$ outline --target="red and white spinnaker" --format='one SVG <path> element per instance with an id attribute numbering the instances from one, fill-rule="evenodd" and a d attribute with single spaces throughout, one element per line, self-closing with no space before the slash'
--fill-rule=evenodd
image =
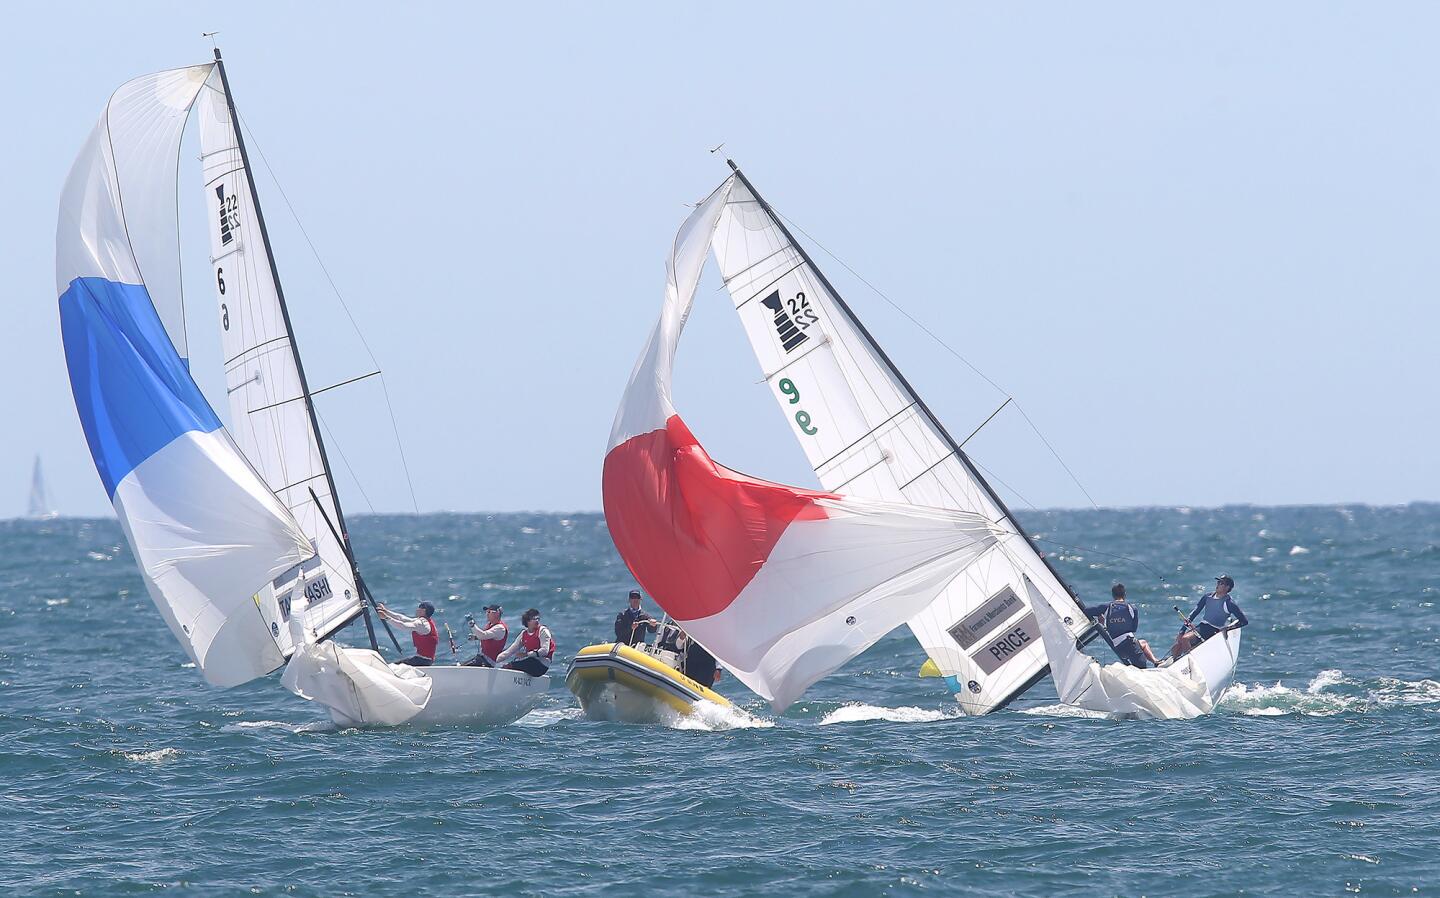
<path id="1" fill-rule="evenodd" d="M 667 263 L 668 282 L 660 318 L 632 374 L 615 421 L 604 466 L 603 491 L 606 518 L 613 540 L 632 573 L 655 601 L 750 688 L 782 712 L 810 686 L 932 603 L 955 577 L 1004 535 L 979 513 L 858 498 L 776 484 L 737 473 L 712 460 L 677 413 L 671 399 L 673 360 L 713 234 L 736 180 L 732 177 L 699 205 L 679 230 Z"/>

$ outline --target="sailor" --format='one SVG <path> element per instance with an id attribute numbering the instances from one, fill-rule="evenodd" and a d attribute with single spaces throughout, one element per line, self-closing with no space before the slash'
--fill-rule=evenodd
<path id="1" fill-rule="evenodd" d="M 618 615 L 615 622 L 616 641 L 626 645 L 634 645 L 644 641 L 646 635 L 655 632 L 659 623 L 646 612 L 641 609 L 641 594 L 639 590 L 631 590 L 628 599 L 629 607 Z"/>
<path id="2" fill-rule="evenodd" d="M 517 670 L 535 677 L 546 675 L 554 655 L 556 644 L 549 630 L 541 624 L 541 615 L 537 609 L 531 608 L 522 614 L 522 623 L 525 627 L 508 648 L 495 659 L 495 663 L 509 670 Z"/>
<path id="3" fill-rule="evenodd" d="M 390 610 L 382 603 L 377 606 L 381 617 L 411 632 L 411 637 L 415 650 L 414 655 L 397 663 L 415 666 L 430 666 L 435 662 L 438 646 L 438 630 L 433 620 L 435 605 L 423 601 L 417 604 L 416 617 L 411 618 Z"/>
<path id="4" fill-rule="evenodd" d="M 496 659 L 504 648 L 508 639 L 508 627 L 502 620 L 503 608 L 498 604 L 491 604 L 484 607 L 486 618 L 484 627 L 476 623 L 473 618 L 468 618 L 470 633 L 466 638 L 479 641 L 479 651 L 475 657 L 462 663 L 462 666 L 494 667 Z"/>
<path id="5" fill-rule="evenodd" d="M 1215 578 L 1216 586 L 1213 592 L 1205 594 L 1199 601 L 1193 611 L 1188 615 L 1171 654 L 1178 658 L 1212 636 L 1248 625 L 1248 619 L 1230 594 L 1234 586 L 1234 580 L 1226 573 Z M 1228 624 L 1233 615 L 1236 624 Z"/>
<path id="6" fill-rule="evenodd" d="M 1127 603 L 1125 585 L 1118 583 L 1112 587 L 1112 601 L 1104 605 L 1088 606 L 1083 609 L 1087 617 L 1098 621 L 1109 637 L 1116 653 L 1122 662 L 1144 670 L 1147 666 L 1147 661 L 1158 666 L 1158 662 L 1147 642 L 1137 637 L 1139 610 Z"/>

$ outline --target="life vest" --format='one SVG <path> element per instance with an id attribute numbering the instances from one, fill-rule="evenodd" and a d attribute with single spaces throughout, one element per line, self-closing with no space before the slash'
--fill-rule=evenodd
<path id="1" fill-rule="evenodd" d="M 526 651 L 533 651 L 538 652 L 541 646 L 540 629 L 533 632 L 527 629 L 521 633 L 522 645 Z M 556 642 L 552 634 L 551 639 L 551 646 L 548 653 L 544 657 L 547 662 L 553 658 L 556 646 Z"/>
<path id="2" fill-rule="evenodd" d="M 426 618 L 430 627 L 430 633 L 423 635 L 418 631 L 411 631 L 411 637 L 417 655 L 431 660 L 435 660 L 437 653 L 439 639 L 438 634 L 438 626 L 434 618 Z"/>
<path id="3" fill-rule="evenodd" d="M 505 647 L 508 640 L 508 626 L 502 621 L 497 621 L 498 625 L 503 628 L 503 633 L 497 638 L 481 640 L 480 645 L 481 654 L 493 662 Z"/>

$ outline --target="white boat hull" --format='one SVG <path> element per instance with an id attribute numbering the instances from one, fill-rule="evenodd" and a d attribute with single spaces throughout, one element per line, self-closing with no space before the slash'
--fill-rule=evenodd
<path id="1" fill-rule="evenodd" d="M 1240 649 L 1241 630 L 1237 629 L 1228 632 L 1217 634 L 1204 642 L 1185 657 L 1203 677 L 1206 685 L 1206 690 L 1212 702 L 1218 702 L 1220 696 L 1233 680 Z"/>
<path id="2" fill-rule="evenodd" d="M 415 669 L 431 680 L 431 692 L 424 708 L 406 722 L 404 726 L 502 726 L 516 721 L 532 710 L 550 687 L 550 676 L 532 677 L 516 671 L 448 665 Z M 377 726 L 352 719 L 332 706 L 328 711 L 335 724 L 344 727 Z"/>

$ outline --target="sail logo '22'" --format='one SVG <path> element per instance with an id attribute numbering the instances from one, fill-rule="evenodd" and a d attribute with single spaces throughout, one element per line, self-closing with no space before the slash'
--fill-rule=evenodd
<path id="1" fill-rule="evenodd" d="M 808 340 L 809 336 L 805 332 L 811 325 L 818 322 L 818 317 L 811 307 L 804 293 L 797 293 L 796 297 L 790 300 L 788 311 L 778 289 L 762 300 L 762 305 L 772 311 L 776 330 L 785 352 L 790 353 Z"/>
<path id="2" fill-rule="evenodd" d="M 238 198 L 233 194 L 227 197 L 225 193 L 225 184 L 216 186 L 216 191 L 219 202 L 219 215 L 220 237 L 222 245 L 228 245 L 234 240 L 235 232 L 239 230 Z"/>

